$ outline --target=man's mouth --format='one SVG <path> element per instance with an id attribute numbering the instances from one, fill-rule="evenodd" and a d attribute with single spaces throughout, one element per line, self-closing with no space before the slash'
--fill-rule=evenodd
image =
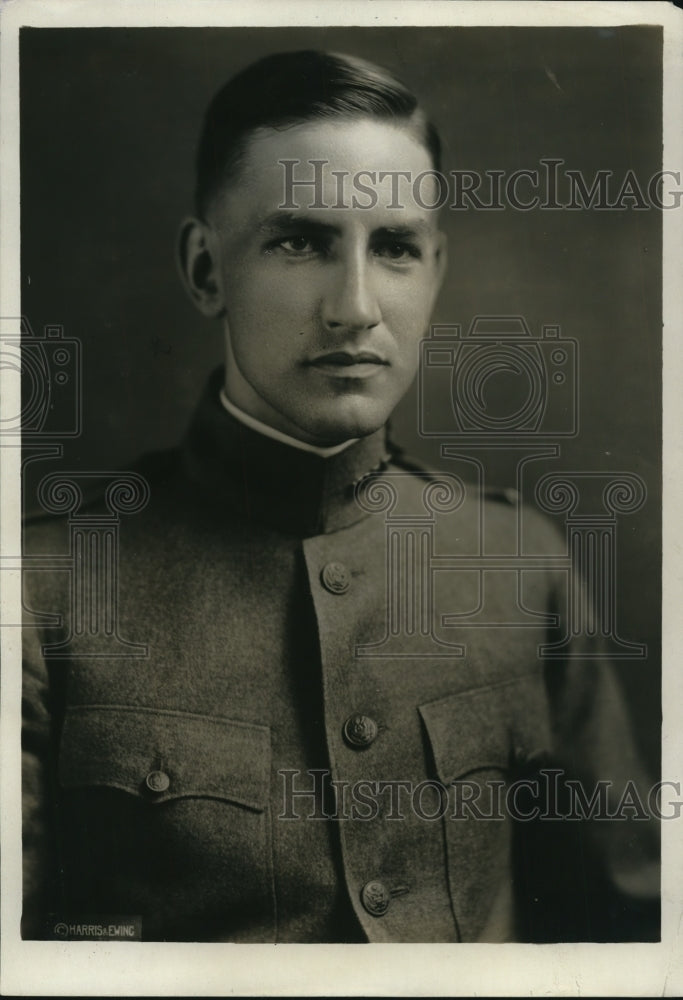
<path id="1" fill-rule="evenodd" d="M 376 374 L 384 367 L 388 366 L 389 362 L 374 352 L 367 351 L 357 352 L 338 351 L 319 355 L 314 358 L 306 364 L 325 373 L 344 378 L 366 378 Z"/>

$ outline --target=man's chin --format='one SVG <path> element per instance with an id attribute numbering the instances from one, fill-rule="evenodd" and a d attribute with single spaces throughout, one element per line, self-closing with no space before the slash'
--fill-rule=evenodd
<path id="1" fill-rule="evenodd" d="M 302 429 L 312 442 L 322 447 L 337 445 L 350 440 L 369 436 L 384 426 L 390 414 L 382 412 L 366 412 L 345 414 L 327 414 L 311 421 Z"/>

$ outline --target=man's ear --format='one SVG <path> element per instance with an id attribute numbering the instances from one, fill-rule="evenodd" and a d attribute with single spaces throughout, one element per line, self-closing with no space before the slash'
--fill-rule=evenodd
<path id="1" fill-rule="evenodd" d="M 176 259 L 182 282 L 192 301 L 202 314 L 208 318 L 217 318 L 224 314 L 225 304 L 219 265 L 219 254 L 216 235 L 209 225 L 196 217 L 188 217 L 181 225 L 178 238 Z"/>

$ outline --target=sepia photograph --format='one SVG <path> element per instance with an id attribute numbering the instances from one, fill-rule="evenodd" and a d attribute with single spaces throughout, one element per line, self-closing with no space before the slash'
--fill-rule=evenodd
<path id="1" fill-rule="evenodd" d="M 459 991 L 459 956 L 490 956 L 510 982 L 492 994 L 526 993 L 521 946 L 621 945 L 657 956 L 666 938 L 660 899 L 680 897 L 662 866 L 662 840 L 680 834 L 681 775 L 662 754 L 662 721 L 673 708 L 662 679 L 663 485 L 677 470 L 663 464 L 664 236 L 683 202 L 682 164 L 667 157 L 664 5 L 601 5 L 518 5 L 546 15 L 508 24 L 499 4 L 365 4 L 362 17 L 300 17 L 251 17 L 236 3 L 222 20 L 151 16 L 69 19 L 16 18 L 17 247 L 0 324 L 5 401 L 0 422 L 3 470 L 15 489 L 0 564 L 17 600 L 3 600 L 4 706 L 11 760 L 22 758 L 3 835 L 18 849 L 2 922 L 32 954 L 62 956 L 107 948 L 124 970 L 130 954 L 184 955 L 184 944 L 212 945 L 216 961 L 259 965 L 266 945 L 319 945 L 277 961 L 368 963 L 374 995 Z M 383 950 L 322 948 L 366 944 L 449 945 L 450 978 L 377 985 L 394 963 Z M 276 992 L 361 993 L 362 987 L 315 977 L 290 990 L 286 972 Z M 254 969 L 243 993 L 271 991 Z M 195 992 L 226 989 L 195 972 Z M 572 991 L 587 967 L 564 969 Z M 125 976 L 99 988 L 125 996 Z M 151 978 L 145 992 L 175 993 Z"/>

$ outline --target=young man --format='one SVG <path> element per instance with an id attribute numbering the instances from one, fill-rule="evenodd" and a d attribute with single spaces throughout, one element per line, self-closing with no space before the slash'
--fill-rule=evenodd
<path id="1" fill-rule="evenodd" d="M 432 474 L 401 457 L 386 438 L 385 422 L 411 382 L 445 266 L 444 239 L 437 226 L 439 139 L 411 94 L 386 72 L 357 59 L 317 51 L 274 55 L 248 68 L 219 91 L 207 114 L 198 157 L 197 214 L 181 226 L 179 261 L 186 288 L 202 314 L 223 323 L 227 362 L 210 379 L 181 449 L 145 459 L 136 472 L 149 487 L 150 503 L 124 526 L 117 553 L 120 634 L 149 650 L 146 658 L 103 654 L 88 627 L 73 627 L 78 595 L 65 573 L 26 573 L 30 608 L 63 615 L 63 627 L 26 629 L 25 909 L 24 934 L 41 937 L 55 925 L 136 917 L 145 939 L 259 942 L 540 940 L 621 936 L 650 893 L 651 823 L 557 824 L 557 804 L 525 800 L 545 763 L 545 777 L 571 772 L 589 798 L 600 781 L 610 780 L 612 804 L 641 776 L 618 686 L 592 640 L 545 667 L 537 649 L 562 637 L 568 575 L 552 564 L 524 580 L 523 606 L 538 616 L 538 626 L 515 627 L 509 573 L 486 574 L 487 625 L 465 630 L 448 621 L 477 606 L 479 578 L 470 564 L 485 524 L 487 552 L 507 552 L 518 525 L 517 503 L 483 498 L 449 474 Z M 531 510 L 523 513 L 528 549 L 542 558 L 562 551 L 553 529 Z M 59 551 L 64 527 L 52 519 L 32 527 L 35 551 Z M 399 171 L 413 183 L 392 187 Z M 441 572 L 427 571 L 441 555 Z"/>

